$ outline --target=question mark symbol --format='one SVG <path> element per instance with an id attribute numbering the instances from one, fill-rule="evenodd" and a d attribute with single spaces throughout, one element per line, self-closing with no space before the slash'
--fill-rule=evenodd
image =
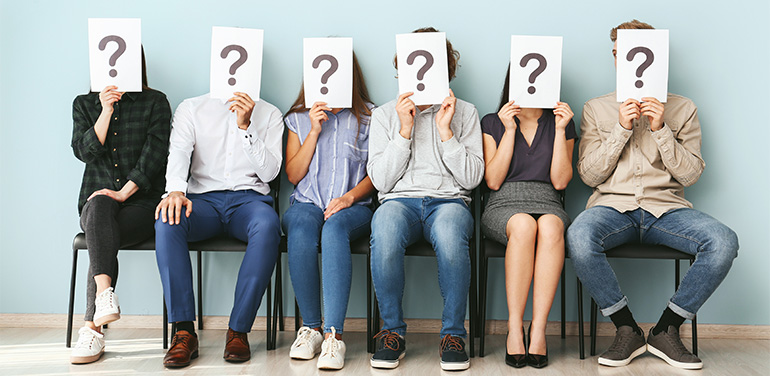
<path id="1" fill-rule="evenodd" d="M 321 81 L 322 84 L 326 84 L 331 75 L 333 75 L 337 70 L 339 66 L 337 59 L 334 56 L 326 54 L 317 56 L 312 63 L 312 66 L 315 70 L 319 67 L 322 61 L 328 61 L 330 64 L 330 66 L 322 76 Z M 323 94 L 328 94 L 328 88 L 324 86 L 319 90 Z"/>
<path id="2" fill-rule="evenodd" d="M 432 66 L 434 62 L 434 58 L 428 51 L 424 50 L 416 50 L 408 56 L 406 61 L 408 65 L 412 65 L 414 62 L 417 56 L 423 56 L 426 60 L 423 66 L 418 70 L 417 75 L 417 80 L 422 80 L 427 72 Z M 425 89 L 425 85 L 422 82 L 417 85 L 417 91 L 422 91 Z"/>
<path id="3" fill-rule="evenodd" d="M 230 67 L 229 72 L 231 75 L 235 75 L 237 69 L 243 65 L 246 61 L 248 57 L 247 51 L 242 46 L 238 45 L 229 45 L 224 47 L 220 54 L 221 58 L 225 59 L 231 51 L 237 51 L 240 56 Z M 235 85 L 236 81 L 234 77 L 230 77 L 227 83 L 231 86 Z"/>
<path id="4" fill-rule="evenodd" d="M 629 51 L 626 57 L 627 61 L 632 62 L 638 53 L 642 53 L 646 55 L 645 61 L 637 68 L 636 73 L 636 77 L 641 78 L 645 70 L 653 63 L 654 59 L 654 54 L 649 48 L 640 46 L 634 48 Z M 641 79 L 635 82 L 635 87 L 639 88 L 643 87 L 643 83 Z"/>
<path id="5" fill-rule="evenodd" d="M 126 49 L 126 45 L 125 41 L 121 37 L 114 35 L 110 35 L 105 37 L 100 41 L 98 46 L 99 50 L 104 51 L 106 47 L 109 42 L 115 42 L 119 47 L 114 51 L 109 60 L 109 66 L 114 67 L 116 63 L 118 58 L 124 53 Z M 108 74 L 112 77 L 117 77 L 117 72 L 115 69 L 111 69 Z"/>
<path id="6" fill-rule="evenodd" d="M 527 66 L 530 60 L 536 60 L 539 62 L 539 66 L 530 74 L 529 79 L 529 83 L 533 84 L 538 76 L 545 70 L 547 66 L 547 62 L 545 58 L 541 54 L 535 53 L 530 53 L 524 56 L 523 56 L 520 62 L 520 66 L 523 68 Z M 536 88 L 533 85 L 528 88 L 528 94 L 533 94 L 536 92 Z"/>

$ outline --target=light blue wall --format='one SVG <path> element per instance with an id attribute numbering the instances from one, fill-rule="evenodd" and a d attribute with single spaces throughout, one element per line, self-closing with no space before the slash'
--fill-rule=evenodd
<path id="1" fill-rule="evenodd" d="M 445 32 L 461 55 L 458 77 L 450 84 L 458 96 L 475 104 L 482 115 L 495 109 L 509 55 L 510 34 L 564 35 L 562 98 L 571 104 L 578 120 L 584 101 L 613 90 L 614 74 L 609 29 L 634 17 L 671 31 L 670 91 L 691 97 L 698 106 L 703 129 L 703 153 L 708 166 L 699 183 L 687 190 L 687 197 L 700 209 L 722 220 L 740 235 L 741 249 L 730 275 L 698 314 L 701 323 L 770 324 L 770 255 L 768 139 L 770 33 L 764 25 L 770 13 L 768 1 L 649 1 L 644 3 L 609 1 L 442 1 L 440 8 L 413 1 L 260 2 L 250 1 L 213 2 L 167 1 L 0 1 L 0 313 L 66 313 L 72 235 L 79 231 L 76 204 L 83 166 L 70 151 L 72 99 L 89 88 L 86 38 L 88 17 L 141 17 L 150 85 L 167 93 L 173 109 L 185 98 L 205 93 L 208 89 L 211 26 L 240 26 L 266 29 L 262 97 L 285 111 L 297 93 L 301 80 L 301 38 L 332 35 L 352 37 L 374 101 L 381 104 L 396 96 L 397 86 L 391 61 L 395 50 L 394 36 L 429 24 Z M 673 266 L 668 262 L 615 262 L 621 283 L 639 322 L 655 321 L 673 290 Z M 125 314 L 160 314 L 161 290 L 153 253 L 122 253 L 119 293 Z M 414 318 L 439 318 L 442 304 L 436 280 L 435 259 L 412 259 L 407 266 L 406 316 Z M 229 315 L 235 276 L 242 254 L 218 254 L 205 257 L 205 314 Z M 500 261 L 495 259 L 490 278 L 489 318 L 507 318 Z M 354 284 L 349 311 L 350 317 L 364 317 L 365 260 L 354 257 Z M 574 219 L 583 207 L 590 190 L 576 177 L 567 190 L 568 210 Z M 568 318 L 575 320 L 574 274 L 568 261 Z M 76 307 L 82 312 L 87 256 L 82 252 Z M 289 314 L 293 311 L 290 291 L 285 295 Z M 558 319 L 558 298 L 550 319 Z"/>

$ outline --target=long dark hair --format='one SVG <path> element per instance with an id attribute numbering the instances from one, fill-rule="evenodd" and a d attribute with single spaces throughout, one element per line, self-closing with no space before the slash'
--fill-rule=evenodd
<path id="1" fill-rule="evenodd" d="M 509 102 L 510 76 L 510 61 L 509 63 L 506 72 L 504 83 L 502 91 L 500 98 L 499 107 L 498 105 L 497 111 L 499 112 L 506 103 Z"/>
<path id="2" fill-rule="evenodd" d="M 369 96 L 364 77 L 356 56 L 354 51 L 352 57 L 353 61 L 352 100 L 352 106 L 351 111 L 357 118 L 359 131 L 363 117 L 371 115 L 371 111 L 366 104 L 372 102 Z M 303 84 L 296 99 L 284 116 L 284 119 L 293 113 L 304 112 L 309 108 L 305 102 L 304 93 L 304 84 Z"/>

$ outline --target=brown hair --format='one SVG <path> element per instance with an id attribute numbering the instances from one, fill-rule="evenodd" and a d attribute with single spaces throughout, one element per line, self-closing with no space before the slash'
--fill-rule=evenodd
<path id="1" fill-rule="evenodd" d="M 353 87 L 351 112 L 356 116 L 359 125 L 359 131 L 363 117 L 371 115 L 371 111 L 367 105 L 368 103 L 372 103 L 365 82 L 364 76 L 357 59 L 355 52 L 352 53 L 353 64 L 353 76 L 352 85 Z M 304 112 L 309 108 L 306 104 L 304 98 L 304 84 L 303 84 L 296 99 L 284 116 L 284 118 L 288 117 L 291 113 L 300 112 Z"/>
<path id="2" fill-rule="evenodd" d="M 635 19 L 631 21 L 622 23 L 616 27 L 611 29 L 610 36 L 611 42 L 615 42 L 617 38 L 617 30 L 622 29 L 654 29 L 654 27 L 648 24 Z"/>
<path id="3" fill-rule="evenodd" d="M 460 57 L 460 53 L 453 49 L 451 42 L 446 38 L 447 55 L 448 73 L 448 77 L 450 81 L 456 77 L 456 71 L 459 66 L 458 62 Z M 432 27 L 424 27 L 413 31 L 413 33 L 430 32 L 439 32 L 438 30 Z M 393 62 L 394 67 L 397 69 L 397 55 L 394 55 Z"/>

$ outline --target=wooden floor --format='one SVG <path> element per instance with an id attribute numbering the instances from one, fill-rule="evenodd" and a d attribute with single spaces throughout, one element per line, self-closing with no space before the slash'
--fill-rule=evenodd
<path id="1" fill-rule="evenodd" d="M 279 332 L 277 351 L 265 351 L 265 332 L 257 331 L 250 334 L 252 361 L 240 364 L 225 363 L 222 358 L 225 330 L 205 330 L 199 333 L 201 344 L 201 356 L 190 366 L 181 370 L 167 370 L 161 365 L 164 354 L 159 329 L 107 329 L 106 353 L 100 361 L 86 365 L 73 365 L 69 363 L 70 350 L 64 347 L 64 329 L 26 328 L 1 328 L 0 333 L 0 375 L 55 375 L 70 374 L 115 375 L 172 373 L 190 375 L 313 375 L 317 374 L 336 375 L 417 375 L 422 376 L 443 374 L 472 375 L 530 374 L 537 375 L 770 375 L 770 340 L 702 339 L 699 344 L 701 357 L 704 362 L 704 369 L 700 371 L 677 370 L 649 353 L 637 358 L 628 367 L 614 368 L 599 366 L 595 356 L 581 361 L 578 356 L 577 337 L 569 336 L 563 340 L 557 336 L 548 337 L 550 365 L 542 370 L 527 368 L 517 370 L 504 365 L 504 335 L 491 335 L 487 337 L 487 355 L 483 358 L 471 358 L 471 370 L 463 372 L 444 372 L 440 370 L 438 355 L 438 336 L 434 334 L 408 334 L 407 339 L 407 355 L 396 370 L 379 370 L 370 368 L 364 333 L 346 333 L 345 338 L 347 351 L 345 368 L 338 372 L 323 372 L 316 370 L 316 361 L 296 361 L 288 358 L 288 350 L 294 336 L 292 332 Z M 603 351 L 612 341 L 612 337 L 598 337 L 597 352 Z"/>

